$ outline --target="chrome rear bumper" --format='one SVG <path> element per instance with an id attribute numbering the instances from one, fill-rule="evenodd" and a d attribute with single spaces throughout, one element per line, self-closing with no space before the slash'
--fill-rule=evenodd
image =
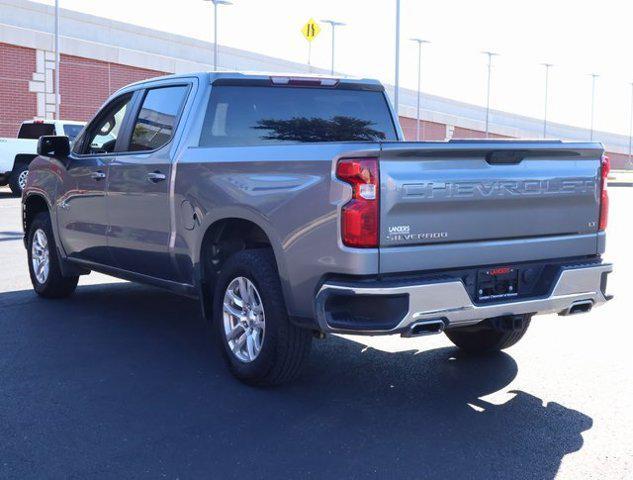
<path id="1" fill-rule="evenodd" d="M 413 324 L 426 320 L 441 319 L 448 328 L 473 325 L 486 319 L 510 315 L 559 313 L 564 315 L 576 312 L 576 305 L 578 313 L 600 305 L 610 300 L 603 290 L 603 276 L 613 271 L 610 263 L 563 268 L 549 295 L 545 297 L 513 300 L 500 303 L 476 304 L 472 301 L 461 280 L 390 287 L 380 287 L 331 283 L 325 283 L 317 293 L 316 302 L 317 319 L 320 327 L 324 332 L 348 333 L 373 335 L 399 333 L 405 332 Z M 393 329 L 348 329 L 334 328 L 328 323 L 327 298 L 336 294 L 382 296 L 406 295 L 408 299 L 408 310 Z"/>

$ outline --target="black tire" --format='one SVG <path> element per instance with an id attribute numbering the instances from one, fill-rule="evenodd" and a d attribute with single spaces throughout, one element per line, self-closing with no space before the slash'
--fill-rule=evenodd
<path id="1" fill-rule="evenodd" d="M 490 353 L 502 350 L 510 347 L 516 344 L 525 334 L 530 324 L 531 319 L 531 315 L 524 315 L 520 327 L 515 329 L 506 331 L 494 328 L 490 322 L 483 322 L 479 325 L 446 330 L 445 333 L 452 343 L 467 353 L 476 355 Z"/>
<path id="2" fill-rule="evenodd" d="M 216 283 L 213 306 L 213 320 L 220 343 L 223 356 L 230 370 L 235 377 L 248 384 L 264 386 L 281 384 L 295 379 L 300 373 L 302 366 L 309 355 L 313 332 L 293 325 L 288 317 L 273 253 L 267 249 L 254 249 L 239 252 L 230 257 L 223 266 Z M 260 295 L 265 317 L 265 331 L 261 348 L 258 355 L 252 360 L 248 362 L 241 361 L 231 350 L 224 327 L 224 297 L 227 289 L 231 282 L 238 277 L 244 277 L 252 282 Z"/>
<path id="3" fill-rule="evenodd" d="M 76 288 L 79 277 L 77 276 L 66 277 L 62 275 L 56 250 L 56 247 L 49 214 L 42 212 L 35 216 L 29 228 L 27 247 L 29 272 L 33 287 L 37 294 L 46 298 L 63 298 L 72 294 Z M 48 274 L 44 282 L 40 282 L 38 279 L 34 270 L 33 253 L 33 244 L 35 235 L 38 230 L 42 231 L 46 237 L 48 248 Z"/>
<path id="4" fill-rule="evenodd" d="M 24 172 L 28 172 L 29 167 L 28 164 L 23 163 L 19 163 L 15 165 L 13 170 L 9 179 L 9 186 L 13 194 L 17 196 L 22 196 L 22 188 L 20 185 L 20 177 Z"/>

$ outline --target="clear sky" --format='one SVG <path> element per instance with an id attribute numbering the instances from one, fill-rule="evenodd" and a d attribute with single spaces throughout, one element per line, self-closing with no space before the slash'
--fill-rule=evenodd
<path id="1" fill-rule="evenodd" d="M 588 128 L 590 119 L 591 73 L 601 74 L 596 85 L 595 129 L 628 134 L 633 76 L 633 57 L 628 51 L 632 44 L 633 3 L 628 0 L 577 1 L 561 0 L 503 1 L 499 0 L 402 0 L 401 85 L 415 89 L 417 70 L 417 48 L 408 38 L 419 37 L 431 40 L 423 55 L 423 91 L 480 105 L 485 105 L 486 60 L 480 51 L 491 50 L 502 54 L 494 60 L 491 104 L 493 108 L 540 118 L 543 114 L 544 94 L 544 62 L 555 64 L 550 74 L 549 119 Z M 316 20 L 331 18 L 348 24 L 337 30 L 337 70 L 352 75 L 374 77 L 390 83 L 394 80 L 395 0 L 233 0 L 233 5 L 221 8 L 219 35 L 221 44 L 300 62 L 307 61 L 307 44 L 299 30 L 310 17 Z M 212 39 L 212 5 L 202 0 L 59 0 L 62 7 L 156 29 L 206 40 Z M 330 45 L 329 27 L 322 24 L 323 30 L 313 44 L 313 64 L 329 69 Z M 51 5 L 54 0 L 38 0 Z"/>

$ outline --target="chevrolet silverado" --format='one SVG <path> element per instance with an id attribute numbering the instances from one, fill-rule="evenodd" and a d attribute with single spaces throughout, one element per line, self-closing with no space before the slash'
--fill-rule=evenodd
<path id="1" fill-rule="evenodd" d="M 42 136 L 23 196 L 23 222 L 30 274 L 35 292 L 46 298 L 66 297 L 75 290 L 79 276 L 95 271 L 163 288 L 199 300 L 203 316 L 210 320 L 230 371 L 249 384 L 277 384 L 294 378 L 307 358 L 312 339 L 329 333 L 418 336 L 444 332 L 456 346 L 475 355 L 507 348 L 521 339 L 535 314 L 556 313 L 566 315 L 586 312 L 610 299 L 605 290 L 611 265 L 603 262 L 608 206 L 606 181 L 609 165 L 600 143 L 488 140 L 407 143 L 381 83 L 369 80 L 219 72 L 163 77 L 129 85 L 113 95 L 71 145 L 66 137 Z"/>

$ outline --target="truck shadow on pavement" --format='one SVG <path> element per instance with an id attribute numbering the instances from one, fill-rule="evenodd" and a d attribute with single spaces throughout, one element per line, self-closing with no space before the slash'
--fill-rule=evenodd
<path id="1" fill-rule="evenodd" d="M 502 406 L 484 402 L 479 397 L 504 389 L 517 375 L 518 366 L 508 353 L 477 359 L 463 357 L 452 347 L 419 352 L 385 353 L 336 337 L 316 343 L 304 375 L 293 384 L 273 389 L 251 389 L 234 380 L 225 368 L 217 348 L 210 347 L 208 331 L 201 320 L 196 302 L 144 287 L 123 283 L 80 287 L 70 300 L 42 301 L 30 291 L 0 292 L 0 477 L 23 478 L 293 478 L 396 478 L 543 479 L 554 478 L 564 456 L 583 447 L 582 432 L 592 428 L 592 418 L 556 403 L 543 404 L 542 400 L 520 390 Z"/>

